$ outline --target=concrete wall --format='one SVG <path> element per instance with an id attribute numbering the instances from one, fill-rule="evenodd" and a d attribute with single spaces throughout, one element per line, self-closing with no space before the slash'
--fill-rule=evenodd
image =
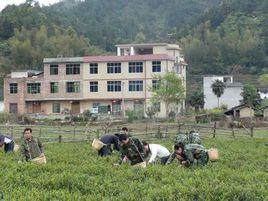
<path id="1" fill-rule="evenodd" d="M 227 86 L 229 87 L 225 88 L 224 93 L 220 98 L 219 100 L 220 106 L 224 104 L 225 106 L 226 104 L 228 109 L 229 109 L 240 104 L 240 102 L 239 101 L 243 99 L 241 95 L 240 95 L 242 91 L 242 87 L 238 86 Z M 218 106 L 218 102 L 217 97 L 213 92 L 211 86 L 215 79 L 215 77 L 204 77 L 203 80 L 203 87 L 205 98 L 205 103 L 204 108 L 206 109 L 210 109 L 214 108 Z"/>

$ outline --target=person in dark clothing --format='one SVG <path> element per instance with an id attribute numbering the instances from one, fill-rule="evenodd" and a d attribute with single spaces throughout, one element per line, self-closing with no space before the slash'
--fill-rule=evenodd
<path id="1" fill-rule="evenodd" d="M 4 151 L 5 153 L 10 152 L 12 152 L 14 149 L 14 145 L 15 145 L 14 141 L 10 138 L 6 136 L 0 134 L 0 147 L 4 146 Z"/>
<path id="2" fill-rule="evenodd" d="M 99 155 L 102 156 L 107 156 L 111 154 L 113 150 L 115 150 L 119 151 L 120 149 L 119 140 L 118 136 L 120 135 L 118 134 L 113 134 L 115 135 L 109 134 L 102 136 L 99 140 L 105 144 L 98 152 Z"/>

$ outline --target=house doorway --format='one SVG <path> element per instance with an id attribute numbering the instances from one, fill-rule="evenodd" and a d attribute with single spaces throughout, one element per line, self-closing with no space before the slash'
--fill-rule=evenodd
<path id="1" fill-rule="evenodd" d="M 72 101 L 71 104 L 71 114 L 79 114 L 80 112 L 80 102 L 78 101 Z"/>

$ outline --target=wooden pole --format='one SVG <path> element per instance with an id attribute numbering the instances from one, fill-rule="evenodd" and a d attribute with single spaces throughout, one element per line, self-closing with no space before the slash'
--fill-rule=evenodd
<path id="1" fill-rule="evenodd" d="M 214 122 L 213 134 L 213 138 L 215 138 L 216 134 L 216 122 Z"/>
<path id="2" fill-rule="evenodd" d="M 62 141 L 62 135 L 59 135 L 59 143 L 63 142 Z"/>
<path id="3" fill-rule="evenodd" d="M 250 129 L 250 136 L 253 137 L 254 130 L 253 125 L 252 125 Z"/>
<path id="4" fill-rule="evenodd" d="M 148 133 L 148 122 L 146 120 L 146 129 L 145 127 L 146 131 L 146 137 Z"/>
<path id="5" fill-rule="evenodd" d="M 166 126 L 165 132 L 165 136 L 164 137 L 166 138 L 168 134 L 168 126 Z"/>
<path id="6" fill-rule="evenodd" d="M 75 126 L 74 128 L 73 133 L 73 138 L 75 141 L 76 130 Z"/>
<path id="7" fill-rule="evenodd" d="M 158 130 L 157 135 L 158 133 L 158 138 L 161 138 L 160 125 L 158 125 Z"/>
<path id="8" fill-rule="evenodd" d="M 13 140 L 13 134 L 14 130 L 13 132 L 13 127 L 11 127 L 11 137 Z"/>
<path id="9" fill-rule="evenodd" d="M 234 125 L 231 125 L 232 132 L 232 136 L 235 137 L 234 130 Z"/>

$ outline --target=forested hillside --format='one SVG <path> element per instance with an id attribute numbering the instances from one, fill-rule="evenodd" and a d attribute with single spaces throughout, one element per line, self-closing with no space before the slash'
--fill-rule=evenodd
<path id="1" fill-rule="evenodd" d="M 244 73 L 259 74 L 267 72 L 267 33 L 268 23 L 267 19 L 268 1 L 264 0 L 154 0 L 147 1 L 141 0 L 86 0 L 82 1 L 68 0 L 46 7 L 41 7 L 34 0 L 27 0 L 25 4 L 8 6 L 0 14 L 0 70 L 2 74 L 7 73 L 12 69 L 42 68 L 42 58 L 47 57 L 54 57 L 60 54 L 64 56 L 81 56 L 87 54 L 110 54 L 115 50 L 114 45 L 118 43 L 162 42 L 178 43 L 182 46 L 188 64 L 188 73 L 192 75 L 211 74 L 223 74 L 227 73 L 234 74 Z"/>

